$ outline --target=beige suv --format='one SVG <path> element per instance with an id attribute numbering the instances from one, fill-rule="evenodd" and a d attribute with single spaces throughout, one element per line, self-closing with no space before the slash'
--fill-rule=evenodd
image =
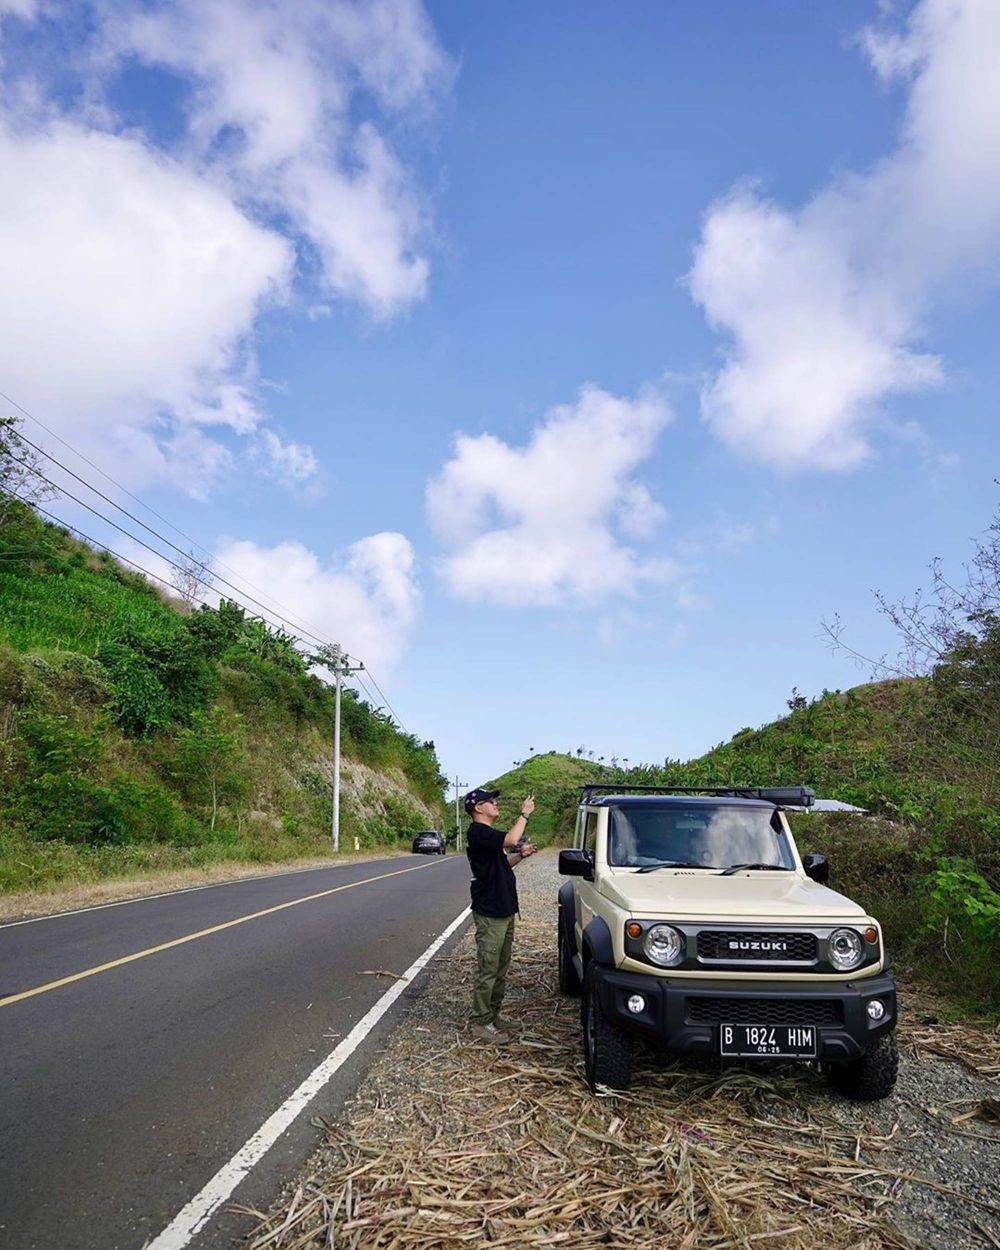
<path id="1" fill-rule="evenodd" d="M 830 867 L 822 854 L 799 855 L 783 808 L 811 806 L 814 793 L 805 787 L 700 789 L 590 786 L 583 788 L 573 849 L 560 851 L 559 872 L 571 878 L 559 888 L 559 989 L 582 996 L 583 1051 L 590 1087 L 628 1088 L 635 1039 L 679 1052 L 715 1055 L 722 1060 L 775 1059 L 819 1062 L 836 1090 L 859 1100 L 881 1099 L 891 1092 L 897 1075 L 896 996 L 878 922 L 851 900 L 826 887 Z"/>

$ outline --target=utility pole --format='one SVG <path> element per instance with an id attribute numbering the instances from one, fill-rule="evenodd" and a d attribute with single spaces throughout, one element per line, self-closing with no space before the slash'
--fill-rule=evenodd
<path id="1" fill-rule="evenodd" d="M 339 851 L 340 796 L 341 691 L 343 678 L 364 670 L 364 664 L 360 662 L 355 666 L 350 666 L 349 659 L 346 655 L 336 659 L 329 667 L 333 673 L 335 681 L 335 715 L 334 738 L 332 822 L 332 849 L 335 853 Z"/>
<path id="2" fill-rule="evenodd" d="M 453 784 L 455 789 L 455 817 L 456 839 L 456 850 L 460 853 L 462 849 L 461 842 L 461 829 L 459 811 L 459 799 L 460 791 L 469 783 L 461 782 L 456 774 L 453 780 Z"/>

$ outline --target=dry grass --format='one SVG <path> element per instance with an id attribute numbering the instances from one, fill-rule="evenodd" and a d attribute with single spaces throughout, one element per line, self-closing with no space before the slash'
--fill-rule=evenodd
<path id="1" fill-rule="evenodd" d="M 240 865 L 226 862 L 196 868 L 170 869 L 131 879 L 113 879 L 34 892 L 29 891 L 0 895 L 0 922 L 81 909 L 189 887 L 214 884 L 385 858 L 409 853 L 405 848 L 377 849 L 340 853 L 335 857 L 310 857 L 268 865 L 259 863 Z"/>
<path id="2" fill-rule="evenodd" d="M 993 1080 L 1000 1078 L 1000 1025 L 987 1020 L 950 1019 L 954 1014 L 954 1003 L 940 993 L 923 986 L 918 989 L 907 986 L 905 1010 L 898 1029 L 900 1045 L 909 1045 L 914 1053 L 918 1052 L 956 1062 L 983 1077 Z"/>
<path id="3" fill-rule="evenodd" d="M 518 927 L 511 1011 L 522 1024 L 521 1037 L 507 1049 L 470 1044 L 461 1026 L 474 957 L 468 934 L 456 952 L 435 962 L 428 986 L 340 1125 L 327 1125 L 324 1145 L 283 1204 L 259 1220 L 246 1250 L 333 1250 L 339 1248 L 529 1247 L 617 1247 L 621 1250 L 751 1250 L 771 1246 L 793 1250 L 896 1250 L 916 1245 L 884 1218 L 895 1193 L 906 1179 L 961 1199 L 954 1187 L 910 1174 L 893 1129 L 878 1131 L 865 1111 L 830 1098 L 816 1073 L 796 1067 L 695 1068 L 642 1057 L 630 1094 L 592 1098 L 582 1081 L 578 1005 L 556 994 L 552 921 L 526 920 Z M 937 1028 L 912 1028 L 905 1041 L 920 1048 Z M 961 1038 L 949 1036 L 946 1044 L 962 1052 Z M 936 1035 L 930 1049 L 942 1054 Z"/>

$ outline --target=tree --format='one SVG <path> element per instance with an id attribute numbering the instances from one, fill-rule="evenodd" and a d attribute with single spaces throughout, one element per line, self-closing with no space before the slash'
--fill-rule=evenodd
<path id="1" fill-rule="evenodd" d="M 25 440 L 20 433 L 21 422 L 13 416 L 0 417 L 0 531 L 10 521 L 17 501 L 30 505 L 42 502 L 53 497 L 58 492 L 40 477 L 42 459 Z"/>
<path id="2" fill-rule="evenodd" d="M 189 611 L 193 610 L 195 603 L 199 600 L 201 591 L 209 587 L 212 581 L 210 561 L 199 559 L 190 549 L 187 554 L 181 558 L 172 575 L 171 582 Z"/>
<path id="3" fill-rule="evenodd" d="M 210 827 L 214 830 L 220 804 L 241 797 L 246 783 L 239 769 L 244 757 L 235 733 L 236 721 L 217 706 L 208 711 L 198 710 L 193 714 L 191 726 L 179 732 L 177 742 L 177 766 L 173 773 L 195 796 L 208 799 L 211 807 Z"/>
<path id="4" fill-rule="evenodd" d="M 994 765 L 1000 748 L 1000 508 L 982 538 L 975 541 L 972 556 L 956 580 L 946 575 L 942 561 L 936 558 L 929 564 L 930 584 L 896 603 L 876 592 L 877 609 L 894 626 L 901 643 L 896 657 L 867 658 L 843 642 L 844 627 L 839 617 L 823 625 L 833 648 L 843 650 L 870 668 L 873 679 L 912 677 L 929 679 L 927 709 L 919 727 L 928 771 L 940 780 L 961 785 L 991 801 L 1000 790 L 1000 778 Z"/>

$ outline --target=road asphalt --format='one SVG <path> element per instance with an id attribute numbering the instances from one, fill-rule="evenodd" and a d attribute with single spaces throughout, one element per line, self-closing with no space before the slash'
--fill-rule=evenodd
<path id="1" fill-rule="evenodd" d="M 396 857 L 223 884 L 0 928 L 0 1248 L 14 1250 L 138 1250 L 158 1235 L 395 982 L 366 972 L 404 972 L 467 905 L 469 872 L 464 855 Z M 416 981 L 229 1199 L 256 1207 L 270 1202 L 317 1141 L 312 1116 L 334 1116 L 418 985 Z M 251 1225 L 222 1207 L 190 1244 L 193 1250 L 222 1250 Z"/>

